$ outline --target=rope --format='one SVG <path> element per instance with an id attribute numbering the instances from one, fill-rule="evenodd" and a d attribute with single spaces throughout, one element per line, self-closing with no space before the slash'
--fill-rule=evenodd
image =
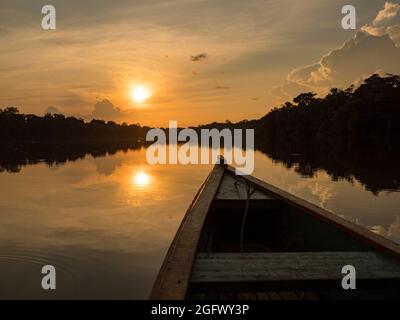
<path id="1" fill-rule="evenodd" d="M 256 191 L 256 189 L 251 187 L 249 183 L 243 178 L 238 178 L 235 182 L 235 186 L 238 190 L 238 185 L 241 181 L 243 183 L 246 189 L 246 202 L 245 209 L 242 220 L 240 234 L 240 248 L 241 252 L 244 252 L 244 231 L 248 212 L 251 195 Z"/>

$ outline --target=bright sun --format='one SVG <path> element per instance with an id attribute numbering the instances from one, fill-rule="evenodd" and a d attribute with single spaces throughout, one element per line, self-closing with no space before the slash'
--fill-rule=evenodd
<path id="1" fill-rule="evenodd" d="M 140 85 L 132 88 L 130 93 L 131 97 L 134 102 L 139 103 L 146 101 L 151 95 L 150 91 L 147 87 Z"/>
<path id="2" fill-rule="evenodd" d="M 138 171 L 140 172 L 136 172 L 136 173 L 133 177 L 133 184 L 139 187 L 144 187 L 148 185 L 149 185 L 151 178 L 148 174 L 142 171 Z"/>

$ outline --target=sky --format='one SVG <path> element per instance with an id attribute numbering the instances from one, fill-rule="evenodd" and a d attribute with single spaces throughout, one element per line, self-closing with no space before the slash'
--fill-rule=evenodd
<path id="1" fill-rule="evenodd" d="M 25 113 L 43 114 L 49 112 L 76 116 L 89 120 L 94 118 L 162 127 L 168 126 L 168 121 L 175 120 L 181 126 L 195 125 L 217 121 L 237 121 L 262 117 L 270 110 L 302 92 L 313 91 L 323 96 L 333 87 L 345 88 L 352 84 L 359 84 L 372 73 L 400 73 L 400 1 L 362 0 L 245 0 L 67 0 L 0 0 L 0 108 L 15 106 Z M 55 5 L 57 16 L 57 30 L 44 31 L 41 27 L 41 8 L 47 4 Z M 347 4 L 354 5 L 357 13 L 357 30 L 344 30 L 341 25 L 342 7 Z M 132 99 L 132 89 L 139 85 L 151 92 L 150 98 L 140 103 Z"/>

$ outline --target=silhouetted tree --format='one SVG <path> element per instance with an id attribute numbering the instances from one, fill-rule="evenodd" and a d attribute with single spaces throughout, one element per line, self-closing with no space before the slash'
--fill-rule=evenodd
<path id="1" fill-rule="evenodd" d="M 66 117 L 61 114 L 53 114 L 47 113 L 42 117 L 30 114 L 26 115 L 20 114 L 17 108 L 13 107 L 3 109 L 5 110 L 0 109 L 0 141 L 43 141 L 66 140 L 73 140 L 77 141 L 84 140 L 136 140 L 144 138 L 149 128 L 135 124 L 131 125 L 123 124 L 118 124 L 112 121 L 94 120 L 89 122 L 73 117 Z"/>

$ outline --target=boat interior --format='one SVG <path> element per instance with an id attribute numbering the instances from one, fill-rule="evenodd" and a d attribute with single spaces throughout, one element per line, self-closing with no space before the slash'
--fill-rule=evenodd
<path id="1" fill-rule="evenodd" d="M 294 204 L 279 199 L 271 192 L 235 175 L 231 172 L 226 172 L 208 213 L 200 238 L 187 296 L 188 299 L 246 299 L 257 300 L 360 299 L 400 299 L 399 287 L 400 273 L 399 263 L 388 256 L 377 253 L 375 249 L 346 230 L 309 214 Z M 342 286 L 343 273 L 342 268 L 346 265 L 353 265 L 356 271 L 356 290 L 344 290 Z"/>

